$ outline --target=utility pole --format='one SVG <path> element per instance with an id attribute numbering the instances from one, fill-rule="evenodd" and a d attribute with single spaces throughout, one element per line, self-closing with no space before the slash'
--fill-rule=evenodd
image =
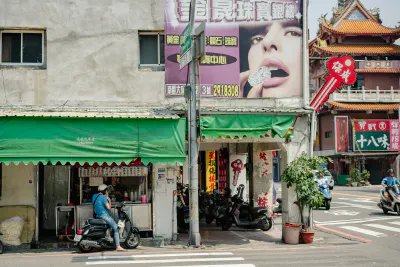
<path id="1" fill-rule="evenodd" d="M 189 65 L 190 75 L 190 106 L 188 112 L 190 112 L 189 121 L 189 173 L 190 177 L 189 188 L 190 196 L 189 194 L 190 202 L 190 246 L 199 247 L 201 242 L 201 238 L 199 230 L 199 226 L 198 183 L 198 155 L 197 132 L 197 123 L 196 100 L 196 58 L 196 46 L 194 40 L 195 36 L 194 34 L 195 12 L 196 0 L 191 0 L 190 15 L 190 21 L 189 21 L 192 31 L 191 35 L 192 49 L 192 53 L 193 57 Z"/>

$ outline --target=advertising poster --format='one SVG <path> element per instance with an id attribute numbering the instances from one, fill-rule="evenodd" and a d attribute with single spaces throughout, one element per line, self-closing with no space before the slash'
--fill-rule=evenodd
<path id="1" fill-rule="evenodd" d="M 217 190 L 216 181 L 217 172 L 216 157 L 216 151 L 206 151 L 206 188 L 207 186 L 206 192 L 210 192 L 211 194 L 216 188 Z"/>
<path id="2" fill-rule="evenodd" d="M 273 1 L 261 0 L 196 0 L 196 27 L 202 22 L 206 22 L 206 55 L 200 65 L 201 80 L 200 93 L 203 97 L 218 98 L 286 98 L 302 96 L 302 0 L 277 0 Z M 180 70 L 180 35 L 187 25 L 189 21 L 190 0 L 165 0 L 165 73 L 166 77 L 165 88 L 166 97 L 183 96 L 184 92 L 184 87 L 188 82 L 188 66 Z"/>
<path id="3" fill-rule="evenodd" d="M 249 198 L 248 193 L 249 192 L 247 184 L 245 163 L 246 165 L 247 161 L 247 154 L 231 154 L 229 158 L 230 184 L 230 188 L 233 196 L 237 193 L 237 189 L 241 186 L 244 187 L 243 195 L 243 199 L 247 202 Z"/>
<path id="4" fill-rule="evenodd" d="M 399 151 L 399 120 L 354 120 L 355 139 L 354 143 L 355 151 Z"/>
<path id="5" fill-rule="evenodd" d="M 348 152 L 349 142 L 348 117 L 346 116 L 335 116 L 335 139 L 336 145 L 335 143 L 336 151 L 337 153 L 341 153 Z"/>

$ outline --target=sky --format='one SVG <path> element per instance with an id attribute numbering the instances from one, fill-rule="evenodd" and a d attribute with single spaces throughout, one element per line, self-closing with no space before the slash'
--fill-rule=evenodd
<path id="1" fill-rule="evenodd" d="M 395 27 L 400 20 L 399 12 L 400 10 L 400 0 L 361 0 L 361 2 L 368 10 L 376 7 L 380 8 L 380 12 L 382 21 L 384 26 L 391 27 Z M 318 30 L 318 18 L 322 15 L 328 13 L 327 17 L 329 20 L 332 16 L 332 8 L 337 6 L 337 0 L 309 0 L 309 22 L 310 36 L 310 40 L 314 39 Z"/>

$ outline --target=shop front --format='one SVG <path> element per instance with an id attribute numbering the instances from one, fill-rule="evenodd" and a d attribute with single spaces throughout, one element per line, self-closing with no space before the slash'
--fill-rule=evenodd
<path id="1" fill-rule="evenodd" d="M 164 200 L 165 206 L 173 206 L 173 192 L 176 188 L 176 183 L 186 156 L 185 142 L 186 120 L 174 115 L 161 118 L 134 118 L 54 117 L 0 117 L 0 131 L 1 193 L 0 206 L 11 209 L 14 205 L 24 205 L 34 210 L 34 218 L 26 218 L 35 226 L 30 230 L 34 241 L 55 235 L 71 237 L 93 213 L 92 197 L 100 184 L 106 184 L 114 207 L 124 201 L 132 221 L 146 237 L 159 236 L 172 239 L 174 218 L 171 212 L 164 214 L 156 202 L 168 195 Z M 170 185 L 161 190 L 163 179 L 158 178 L 159 173 L 165 173 L 163 177 Z M 166 224 L 157 223 L 156 218 L 161 215 L 165 217 Z M 113 207 L 111 214 L 116 220 L 118 216 Z"/>

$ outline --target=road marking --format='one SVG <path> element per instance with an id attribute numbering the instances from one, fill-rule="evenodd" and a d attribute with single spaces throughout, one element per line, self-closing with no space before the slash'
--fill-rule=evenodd
<path id="1" fill-rule="evenodd" d="M 98 261 L 86 262 L 86 265 L 105 265 L 124 264 L 141 264 L 162 263 L 174 263 L 195 262 L 205 262 L 232 261 L 242 261 L 245 259 L 241 257 L 232 257 L 230 258 L 200 258 L 178 259 L 174 259 L 152 260 L 138 260 L 116 261 Z"/>
<path id="2" fill-rule="evenodd" d="M 385 234 L 378 232 L 377 232 L 370 230 L 357 227 L 353 226 L 341 226 L 340 228 L 357 232 L 364 234 L 369 235 L 376 237 L 386 236 L 385 235 Z"/>
<path id="3" fill-rule="evenodd" d="M 201 256 L 226 256 L 233 255 L 233 253 L 229 252 L 217 252 L 213 253 L 191 253 L 171 254 L 161 254 L 141 255 L 137 255 L 121 256 L 117 255 L 103 256 L 94 256 L 88 257 L 88 260 L 95 260 L 116 259 L 120 259 L 141 258 L 151 258 L 172 257 L 180 257 Z"/>
<path id="4" fill-rule="evenodd" d="M 322 226 L 318 225 L 316 227 L 323 230 L 335 233 L 340 235 L 346 237 L 353 239 L 359 240 L 365 243 L 370 243 L 373 241 L 371 240 L 360 237 L 351 235 L 347 233 L 342 232 L 337 230 Z"/>
<path id="5" fill-rule="evenodd" d="M 321 225 L 335 225 L 346 224 L 361 223 L 377 221 L 386 220 L 398 220 L 398 218 L 388 217 L 387 218 L 383 217 L 384 218 L 375 218 L 367 219 L 369 218 L 361 219 L 356 219 L 344 220 L 326 221 L 327 222 L 314 221 L 316 224 Z"/>
<path id="6" fill-rule="evenodd" d="M 195 265 L 197 267 L 233 267 L 257 267 L 253 264 L 231 264 L 227 265 Z M 184 266 L 178 265 L 180 266 L 159 266 L 162 267 L 193 267 L 194 265 L 188 265 Z"/>
<path id="7" fill-rule="evenodd" d="M 380 197 L 376 197 L 375 193 L 374 195 L 358 195 L 354 194 L 342 193 L 333 192 L 331 193 L 334 197 L 336 195 L 351 196 L 357 197 L 360 198 L 365 198 L 376 199 L 380 199 Z M 380 192 L 376 193 L 379 194 L 379 193 Z"/>
<path id="8" fill-rule="evenodd" d="M 234 234 L 239 237 L 242 238 L 243 241 L 248 241 L 248 239 L 244 236 L 240 234 L 233 231 L 228 231 L 233 234 Z"/>
<path id="9" fill-rule="evenodd" d="M 388 222 L 388 223 L 396 225 L 400 225 L 400 221 L 397 221 L 393 222 Z"/>
<path id="10" fill-rule="evenodd" d="M 367 206 L 353 203 L 341 202 L 336 202 L 337 204 L 348 205 L 348 207 L 351 207 L 364 209 L 380 211 L 382 210 L 380 209 L 373 207 L 377 205 L 371 206 Z"/>
<path id="11" fill-rule="evenodd" d="M 372 227 L 385 230 L 390 231 L 396 232 L 400 233 L 400 228 L 397 228 L 389 226 L 377 224 L 363 224 L 366 226 Z"/>
<path id="12" fill-rule="evenodd" d="M 337 210 L 335 211 L 324 211 L 324 213 L 336 215 L 334 216 L 355 216 L 361 213 L 359 212 L 343 210 Z"/>
<path id="13" fill-rule="evenodd" d="M 371 198 L 337 198 L 340 200 L 345 200 L 354 202 L 367 203 L 376 203 L 376 200 L 372 200 Z"/>

